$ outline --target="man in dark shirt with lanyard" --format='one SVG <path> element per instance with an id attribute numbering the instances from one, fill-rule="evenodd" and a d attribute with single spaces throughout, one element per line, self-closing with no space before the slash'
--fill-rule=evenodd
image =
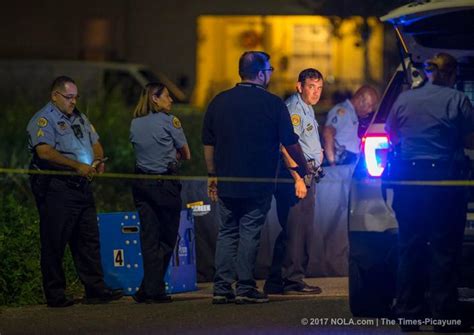
<path id="1" fill-rule="evenodd" d="M 214 291 L 213 303 L 220 304 L 235 302 L 240 304 L 268 302 L 268 297 L 257 290 L 253 275 L 262 227 L 270 207 L 281 144 L 286 148 L 288 152 L 298 165 L 300 175 L 305 176 L 306 162 L 293 129 L 287 108 L 280 98 L 266 91 L 273 69 L 269 61 L 270 56 L 263 52 L 250 51 L 243 54 L 239 61 L 239 74 L 242 80 L 236 87 L 221 93 L 212 100 L 205 115 L 202 134 L 206 164 L 209 174 L 208 193 L 212 201 L 216 201 L 219 195 L 219 202 L 221 221 L 216 245 Z M 235 295 L 231 286 L 237 280 Z"/>

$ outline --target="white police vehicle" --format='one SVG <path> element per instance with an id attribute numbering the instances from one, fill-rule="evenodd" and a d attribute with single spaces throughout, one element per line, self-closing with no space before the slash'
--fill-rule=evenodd
<path id="1" fill-rule="evenodd" d="M 458 81 L 455 88 L 464 91 L 474 105 L 474 0 L 420 0 L 396 9 L 381 17 L 381 21 L 393 24 L 399 44 L 401 63 L 387 86 L 378 109 L 362 140 L 361 156 L 355 169 L 351 187 L 349 210 L 349 241 L 350 245 L 349 268 L 349 286 L 351 311 L 356 316 L 378 316 L 389 315 L 395 292 L 395 284 L 397 260 L 397 222 L 392 207 L 393 191 L 382 186 L 381 177 L 385 167 L 389 143 L 389 139 L 384 129 L 386 118 L 394 102 L 401 92 L 415 88 L 423 82 L 424 78 L 422 67 L 424 61 L 438 52 L 446 52 L 456 57 L 459 63 Z M 461 286 L 474 285 L 474 228 L 470 219 L 474 214 L 467 213 L 464 255 L 464 259 L 467 263 L 463 269 L 464 282 Z"/>

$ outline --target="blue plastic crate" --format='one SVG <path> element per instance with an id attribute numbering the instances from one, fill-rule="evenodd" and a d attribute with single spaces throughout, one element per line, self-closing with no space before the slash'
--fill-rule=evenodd
<path id="1" fill-rule="evenodd" d="M 126 295 L 132 295 L 138 290 L 143 276 L 143 265 L 140 241 L 140 225 L 138 213 L 134 212 L 120 212 L 118 213 L 104 213 L 98 215 L 101 246 L 101 254 L 105 283 L 112 288 L 123 288 Z M 166 289 L 167 293 L 176 293 L 197 290 L 196 275 L 196 267 L 193 217 L 191 210 L 182 210 L 181 215 L 178 239 L 165 277 Z"/>

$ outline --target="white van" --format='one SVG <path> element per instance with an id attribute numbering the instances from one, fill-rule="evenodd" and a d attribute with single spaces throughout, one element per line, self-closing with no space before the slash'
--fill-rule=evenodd
<path id="1" fill-rule="evenodd" d="M 139 64 L 112 62 L 99 62 L 56 60 L 0 60 L 0 98 L 2 102 L 7 99 L 21 98 L 39 103 L 43 102 L 49 95 L 50 84 L 57 76 L 65 75 L 74 79 L 78 86 L 81 99 L 86 101 L 100 97 L 106 97 L 112 94 L 119 94 L 129 106 L 136 103 L 143 87 L 148 83 L 154 81 L 160 81 L 166 85 L 175 101 L 180 102 L 186 102 L 188 97 L 172 82 L 167 77 L 160 73 L 155 74 L 146 66 Z"/>

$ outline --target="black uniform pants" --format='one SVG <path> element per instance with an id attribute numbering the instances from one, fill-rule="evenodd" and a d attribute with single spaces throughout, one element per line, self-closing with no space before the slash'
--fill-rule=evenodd
<path id="1" fill-rule="evenodd" d="M 144 268 L 144 276 L 138 293 L 147 297 L 153 297 L 165 293 L 165 286 L 164 277 L 176 243 L 179 227 L 181 206 L 182 204 L 180 195 L 181 185 L 178 181 L 166 180 L 138 180 L 133 183 L 133 198 L 140 217 L 141 229 L 140 233 L 142 253 Z"/>
<path id="2" fill-rule="evenodd" d="M 54 303 L 64 298 L 66 282 L 62 263 L 66 245 L 69 244 L 78 275 L 86 290 L 86 295 L 92 296 L 99 294 L 105 289 L 100 254 L 100 247 L 96 208 L 90 185 L 86 184 L 79 187 L 73 187 L 63 178 L 44 176 L 32 176 L 30 180 L 40 217 L 41 267 L 44 292 L 48 303 Z"/>
<path id="3" fill-rule="evenodd" d="M 280 181 L 274 194 L 276 201 L 277 216 L 281 227 L 281 231 L 275 242 L 272 261 L 268 278 L 265 284 L 266 289 L 275 291 L 282 290 L 299 290 L 304 288 L 305 284 L 303 280 L 305 273 L 309 257 L 307 248 L 312 236 L 315 205 L 315 184 L 309 189 L 307 195 L 304 199 L 298 200 L 295 195 L 295 190 L 294 183 L 281 183 Z M 279 173 L 279 179 L 293 180 L 288 170 L 285 169 Z"/>
<path id="4" fill-rule="evenodd" d="M 464 189 L 460 187 L 442 186 L 399 185 L 394 187 L 394 200 L 393 205 L 399 225 L 399 265 L 397 279 L 397 300 L 395 308 L 396 316 L 408 319 L 420 319 L 430 314 L 427 307 L 431 310 L 431 316 L 437 319 L 459 319 L 457 299 L 458 263 L 461 253 L 466 216 L 467 203 Z M 396 173 L 400 179 L 411 180 L 450 180 L 459 178 L 450 167 L 438 167 L 418 162 L 418 164 L 402 163 L 395 167 Z M 429 293 L 429 304 L 425 303 L 425 293 Z"/>

